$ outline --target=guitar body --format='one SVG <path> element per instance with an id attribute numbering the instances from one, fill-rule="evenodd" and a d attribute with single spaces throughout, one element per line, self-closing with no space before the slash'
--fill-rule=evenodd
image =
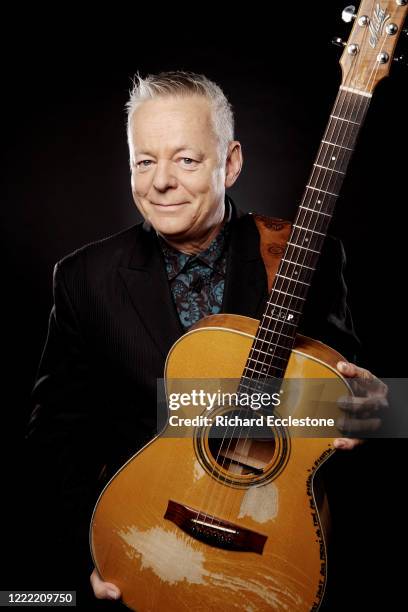
<path id="1" fill-rule="evenodd" d="M 320 465 L 334 452 L 332 441 L 339 433 L 335 430 L 330 438 L 296 438 L 288 428 L 282 439 L 271 445 L 269 455 L 255 472 L 247 474 L 232 462 L 228 468 L 211 453 L 204 430 L 200 438 L 167 436 L 167 429 L 127 462 L 106 486 L 96 505 L 91 526 L 91 547 L 95 565 L 103 579 L 117 584 L 128 607 L 139 612 L 158 611 L 177 612 L 181 609 L 225 611 L 245 610 L 249 612 L 272 610 L 305 611 L 318 609 L 324 594 L 326 579 L 326 540 L 320 515 L 315 476 Z M 243 316 L 219 314 L 204 318 L 174 344 L 168 356 L 165 373 L 168 394 L 175 379 L 240 379 L 260 322 Z M 332 387 L 331 407 L 338 396 L 351 393 L 346 382 L 334 369 L 341 355 L 319 342 L 299 336 L 284 377 L 299 379 L 335 379 L 338 383 Z M 290 413 L 300 418 L 310 413 L 313 391 L 301 388 L 290 401 Z M 224 535 L 245 531 L 245 538 L 233 543 Z M 202 523 L 196 521 L 192 530 L 191 516 L 200 518 Z M 277 411 L 285 415 L 284 401 Z"/>

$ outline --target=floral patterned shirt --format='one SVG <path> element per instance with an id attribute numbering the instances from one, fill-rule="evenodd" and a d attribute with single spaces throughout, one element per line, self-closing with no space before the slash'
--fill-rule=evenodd
<path id="1" fill-rule="evenodd" d="M 173 297 L 182 326 L 186 331 L 202 317 L 220 312 L 222 305 L 226 268 L 227 243 L 229 231 L 228 221 L 209 245 L 206 250 L 194 255 L 182 253 L 167 243 L 162 237 L 158 235 L 164 258 L 168 277 Z"/>

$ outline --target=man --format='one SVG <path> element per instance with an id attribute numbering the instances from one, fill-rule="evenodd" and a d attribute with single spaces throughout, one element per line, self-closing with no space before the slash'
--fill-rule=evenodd
<path id="1" fill-rule="evenodd" d="M 36 403 L 31 422 L 29 442 L 59 467 L 43 466 L 51 483 L 59 482 L 59 502 L 65 508 L 66 526 L 78 549 L 84 551 L 90 512 L 102 485 L 133 453 L 155 434 L 156 379 L 162 377 L 166 354 L 179 336 L 204 315 L 229 311 L 259 318 L 268 293 L 266 273 L 259 249 L 259 235 L 252 215 L 240 213 L 224 191 L 237 181 L 243 162 L 240 142 L 234 140 L 233 111 L 220 88 L 202 75 L 176 72 L 138 78 L 128 104 L 128 134 L 133 198 L 145 221 L 106 239 L 80 249 L 57 264 L 54 273 L 54 305 L 50 319 L 49 332 L 33 394 Z M 300 331 L 330 344 L 351 360 L 358 346 L 346 303 L 342 270 L 345 258 L 339 241 L 328 239 L 311 289 Z M 90 579 L 96 598 L 120 598 L 118 586 L 102 581 L 94 569 Z M 344 410 L 364 412 L 366 429 L 378 427 L 373 399 L 369 404 L 350 401 Z M 373 378 L 371 373 L 345 361 L 337 366 L 343 376 Z M 335 441 L 337 448 L 351 449 L 359 443 L 357 439 L 342 438 Z M 379 384 L 378 403 L 382 403 L 386 391 Z M 236 290 L 237 285 L 247 289 L 245 299 Z"/>

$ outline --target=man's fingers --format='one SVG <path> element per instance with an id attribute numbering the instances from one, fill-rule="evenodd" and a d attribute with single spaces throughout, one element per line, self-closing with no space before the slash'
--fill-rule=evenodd
<path id="1" fill-rule="evenodd" d="M 370 380 L 370 379 L 374 378 L 370 371 L 360 367 L 352 363 L 343 361 L 339 361 L 337 364 L 337 368 L 341 374 L 347 377 L 360 377 L 364 379 Z"/>
<path id="2" fill-rule="evenodd" d="M 357 389 L 359 384 L 366 394 L 377 394 L 386 395 L 388 391 L 387 385 L 368 370 L 349 362 L 339 361 L 337 364 L 337 368 L 339 372 L 349 379 L 355 379 L 349 381 L 349 383 L 355 391 L 354 386 L 355 384 Z"/>
<path id="3" fill-rule="evenodd" d="M 351 438 L 336 438 L 333 442 L 334 447 L 338 449 L 345 450 L 351 450 L 355 448 L 357 446 L 363 444 L 363 440 L 359 439 Z"/>
<path id="4" fill-rule="evenodd" d="M 340 417 L 336 422 L 336 425 L 339 430 L 343 432 L 361 434 L 377 431 L 381 426 L 382 422 L 380 418 L 368 418 L 360 419 L 344 417 Z"/>
<path id="5" fill-rule="evenodd" d="M 112 583 L 102 581 L 95 567 L 90 577 L 90 581 L 96 598 L 99 599 L 109 599 L 116 600 L 120 598 L 121 594 L 120 590 L 117 586 Z"/>
<path id="6" fill-rule="evenodd" d="M 346 396 L 338 399 L 338 406 L 344 411 L 351 414 L 360 415 L 369 414 L 383 410 L 389 406 L 386 397 L 380 396 L 358 397 L 359 396 Z"/>
<path id="7" fill-rule="evenodd" d="M 387 398 L 388 392 L 388 388 L 386 384 L 371 373 L 370 371 L 347 362 L 339 361 L 337 364 L 337 368 L 347 379 L 353 394 L 346 397 L 339 398 L 338 403 L 339 407 L 345 412 L 355 416 L 357 418 L 368 419 L 375 414 L 379 416 L 383 411 L 389 407 Z M 356 431 L 363 431 L 362 427 L 357 426 Z M 375 429 L 369 429 L 370 431 Z"/>
<path id="8" fill-rule="evenodd" d="M 353 378 L 346 377 L 349 385 L 354 395 L 358 396 L 379 397 L 386 397 L 388 393 L 388 388 L 386 384 L 382 381 L 376 377 L 368 379 L 357 376 Z"/>

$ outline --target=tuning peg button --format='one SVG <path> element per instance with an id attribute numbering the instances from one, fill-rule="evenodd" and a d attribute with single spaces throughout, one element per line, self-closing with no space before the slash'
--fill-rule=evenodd
<path id="1" fill-rule="evenodd" d="M 353 21 L 356 17 L 355 10 L 355 6 L 352 5 L 348 5 L 342 12 L 342 20 L 347 23 L 349 23 Z"/>
<path id="2" fill-rule="evenodd" d="M 331 40 L 332 44 L 333 44 L 340 47 L 344 47 L 346 46 L 346 42 L 344 42 L 342 38 L 338 37 L 335 37 Z"/>
<path id="3" fill-rule="evenodd" d="M 405 55 L 401 55 L 399 56 L 395 56 L 393 59 L 394 62 L 401 66 L 407 67 L 408 65 L 407 57 Z"/>

